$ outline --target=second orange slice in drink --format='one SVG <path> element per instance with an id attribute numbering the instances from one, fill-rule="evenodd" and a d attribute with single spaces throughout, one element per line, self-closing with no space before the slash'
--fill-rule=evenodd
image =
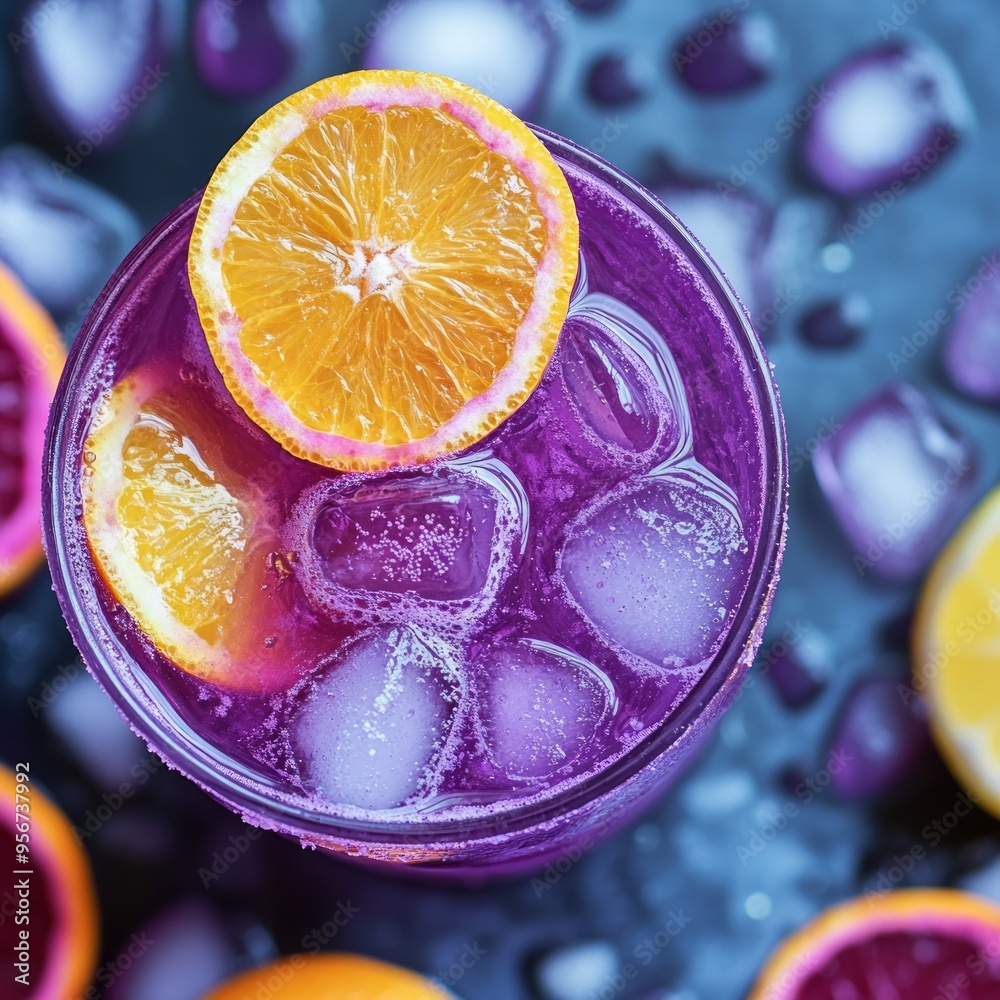
<path id="1" fill-rule="evenodd" d="M 189 270 L 194 296 L 211 351 L 231 393 L 251 418 L 292 453 L 335 468 L 365 470 L 419 463 L 472 444 L 494 429 L 525 400 L 544 372 L 565 318 L 578 263 L 578 221 L 566 178 L 538 138 L 508 110 L 471 88 L 431 73 L 367 71 L 322 80 L 264 113 L 222 161 L 205 192 L 190 245 Z"/>

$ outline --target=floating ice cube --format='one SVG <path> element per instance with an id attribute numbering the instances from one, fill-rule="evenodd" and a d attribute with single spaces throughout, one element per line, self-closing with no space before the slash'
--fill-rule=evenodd
<path id="1" fill-rule="evenodd" d="M 527 117 L 540 105 L 551 74 L 555 38 L 544 17 L 528 3 L 517 0 L 405 0 L 393 11 L 391 7 L 362 55 L 364 68 L 397 68 L 440 73 L 474 87 L 511 109 L 518 117 Z"/>
<path id="2" fill-rule="evenodd" d="M 492 594 L 523 549 L 528 502 L 511 471 L 496 459 L 475 455 L 438 466 L 435 471 L 394 473 L 375 479 L 324 482 L 307 493 L 299 503 L 301 576 L 311 596 L 329 610 L 359 604 L 367 608 L 393 594 L 424 602 L 481 601 Z M 405 620 L 410 604 L 395 603 Z"/>
<path id="3" fill-rule="evenodd" d="M 1000 402 L 1000 279 L 1000 252 L 982 259 L 979 269 L 961 287 L 962 302 L 960 310 L 949 330 L 944 349 L 944 363 L 952 382 L 961 392 L 973 398 L 991 402 Z"/>
<path id="4" fill-rule="evenodd" d="M 164 32 L 167 20 L 160 0 L 60 0 L 56 5 L 47 0 L 34 0 L 25 17 L 41 25 L 23 51 L 28 77 L 38 102 L 60 130 L 73 139 L 84 140 L 94 147 L 112 145 L 168 75 L 162 64 L 165 56 Z"/>
<path id="5" fill-rule="evenodd" d="M 567 588 L 590 620 L 621 646 L 653 662 L 672 667 L 695 664 L 709 656 L 737 606 L 749 550 L 734 498 L 724 486 L 703 472 L 676 470 L 650 477 L 588 514 L 582 522 L 571 528 L 559 562 Z"/>
<path id="6" fill-rule="evenodd" d="M 641 373 L 644 366 L 639 358 L 629 357 L 630 350 L 598 330 L 578 329 L 567 330 L 562 357 L 561 372 L 570 397 L 584 424 L 603 441 L 628 451 L 645 452 L 655 443 L 659 429 L 659 417 L 652 402 L 653 390 Z"/>
<path id="7" fill-rule="evenodd" d="M 203 81 L 220 95 L 231 97 L 249 96 L 265 92 L 286 80 L 293 67 L 321 26 L 321 11 L 316 0 L 244 0 L 240 3 L 200 0 L 193 20 L 193 49 L 196 66 Z"/>
<path id="8" fill-rule="evenodd" d="M 903 698 L 909 686 L 905 678 L 884 676 L 864 678 L 852 689 L 841 709 L 829 747 L 830 765 L 834 786 L 845 798 L 858 798 L 886 794 L 913 776 L 926 760 L 930 745 L 927 724 L 916 698 Z"/>
<path id="9" fill-rule="evenodd" d="M 778 51 L 778 34 L 772 18 L 760 13 L 752 13 L 740 16 L 728 11 L 729 17 L 724 20 L 720 17 L 707 18 L 690 27 L 675 45 L 672 60 L 678 75 L 693 91 L 708 95 L 727 94 L 742 91 L 760 84 L 770 76 Z"/>
<path id="10" fill-rule="evenodd" d="M 715 182 L 673 178 L 656 184 L 654 192 L 694 235 L 716 262 L 746 307 L 758 328 L 763 330 L 777 318 L 767 311 L 775 298 L 770 246 L 774 219 L 771 209 L 744 190 L 719 190 Z"/>
<path id="11" fill-rule="evenodd" d="M 493 761 L 509 776 L 515 778 L 546 778 L 574 760 L 588 743 L 592 744 L 616 706 L 616 696 L 610 680 L 596 667 L 572 652 L 543 641 L 524 641 L 491 648 L 477 669 L 481 721 Z"/>
<path id="12" fill-rule="evenodd" d="M 816 476 L 851 547 L 858 572 L 864 575 L 870 570 L 890 579 L 909 579 L 917 573 L 943 542 L 969 500 L 976 477 L 976 460 L 971 443 L 944 419 L 924 393 L 904 382 L 890 385 L 856 408 L 814 454 Z"/>
<path id="13" fill-rule="evenodd" d="M 910 40 L 891 42 L 860 52 L 838 68 L 827 82 L 815 89 L 805 106 L 813 111 L 803 130 L 802 154 L 811 176 L 834 193 L 851 198 L 898 181 L 910 183 L 945 158 L 972 122 L 972 112 L 958 73 L 946 55 L 931 44 Z"/>
<path id="14" fill-rule="evenodd" d="M 121 202 L 89 182 L 74 177 L 40 153 L 26 146 L 9 146 L 0 153 L 0 256 L 15 270 L 32 293 L 52 312 L 62 315 L 75 308 L 83 318 L 91 298 L 99 291 L 120 261 L 137 240 L 141 232 L 136 218 Z"/>
<path id="15" fill-rule="evenodd" d="M 391 809 L 427 786 L 447 732 L 455 698 L 454 661 L 443 642 L 414 628 L 401 628 L 368 635 L 354 645 L 316 681 L 295 725 L 295 741 L 309 784 L 330 803 L 377 810 Z"/>

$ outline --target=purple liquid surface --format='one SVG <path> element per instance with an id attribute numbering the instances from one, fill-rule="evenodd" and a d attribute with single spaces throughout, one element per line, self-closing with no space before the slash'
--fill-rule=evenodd
<path id="1" fill-rule="evenodd" d="M 193 213 L 117 303 L 73 405 L 91 413 L 98 395 L 141 366 L 186 383 L 215 407 L 203 430 L 223 449 L 231 468 L 264 492 L 293 570 L 283 576 L 276 630 L 266 636 L 267 654 L 298 662 L 300 680 L 287 689 L 254 695 L 205 684 L 163 658 L 106 590 L 77 538 L 70 543 L 101 604 L 87 613 L 104 615 L 158 714 L 236 772 L 244 772 L 286 804 L 360 823 L 377 813 L 398 822 L 499 817 L 513 807 L 545 800 L 600 773 L 670 719 L 711 665 L 737 614 L 757 558 L 766 506 L 765 430 L 751 366 L 723 308 L 680 246 L 608 184 L 563 161 L 581 219 L 581 274 L 555 356 L 535 393 L 501 428 L 470 449 L 427 466 L 375 474 L 340 474 L 292 457 L 260 431 L 232 402 L 208 353 L 186 280 L 186 249 Z"/>

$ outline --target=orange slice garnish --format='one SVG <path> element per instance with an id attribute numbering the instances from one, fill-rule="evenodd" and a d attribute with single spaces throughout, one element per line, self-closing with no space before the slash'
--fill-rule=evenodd
<path id="1" fill-rule="evenodd" d="M 543 374 L 566 314 L 578 263 L 578 221 L 566 178 L 538 138 L 504 107 L 465 85 L 436 75 L 405 71 L 364 71 L 322 80 L 265 112 L 225 157 L 206 188 L 190 244 L 188 274 L 210 349 L 232 395 L 252 419 L 293 454 L 336 468 L 366 470 L 423 462 L 478 441 L 522 404 Z"/>

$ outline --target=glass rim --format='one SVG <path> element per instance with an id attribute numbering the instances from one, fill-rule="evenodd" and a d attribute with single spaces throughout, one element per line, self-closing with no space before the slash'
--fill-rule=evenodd
<path id="1" fill-rule="evenodd" d="M 43 533 L 53 584 L 70 632 L 86 666 L 128 722 L 159 756 L 225 804 L 260 824 L 313 842 L 374 845 L 415 844 L 455 845 L 514 836 L 584 808 L 637 776 L 654 760 L 690 738 L 697 722 L 712 723 L 732 700 L 761 639 L 783 555 L 787 507 L 787 449 L 778 390 L 761 341 L 734 289 L 698 240 L 660 200 L 624 172 L 570 140 L 532 124 L 531 128 L 553 153 L 610 185 L 677 243 L 715 297 L 732 328 L 750 376 L 762 422 L 763 497 L 760 539 L 736 618 L 707 670 L 662 724 L 604 768 L 546 797 L 528 796 L 494 814 L 474 818 L 356 819 L 321 812 L 267 793 L 265 783 L 234 770 L 235 761 L 205 752 L 172 726 L 162 704 L 155 705 L 133 673 L 130 681 L 120 675 L 101 643 L 94 640 L 62 522 L 74 497 L 67 495 L 62 464 L 68 420 L 61 420 L 107 318 L 139 269 L 184 224 L 203 196 L 197 191 L 154 226 L 120 264 L 93 305 L 72 348 L 55 395 L 46 434 L 43 493 Z"/>

